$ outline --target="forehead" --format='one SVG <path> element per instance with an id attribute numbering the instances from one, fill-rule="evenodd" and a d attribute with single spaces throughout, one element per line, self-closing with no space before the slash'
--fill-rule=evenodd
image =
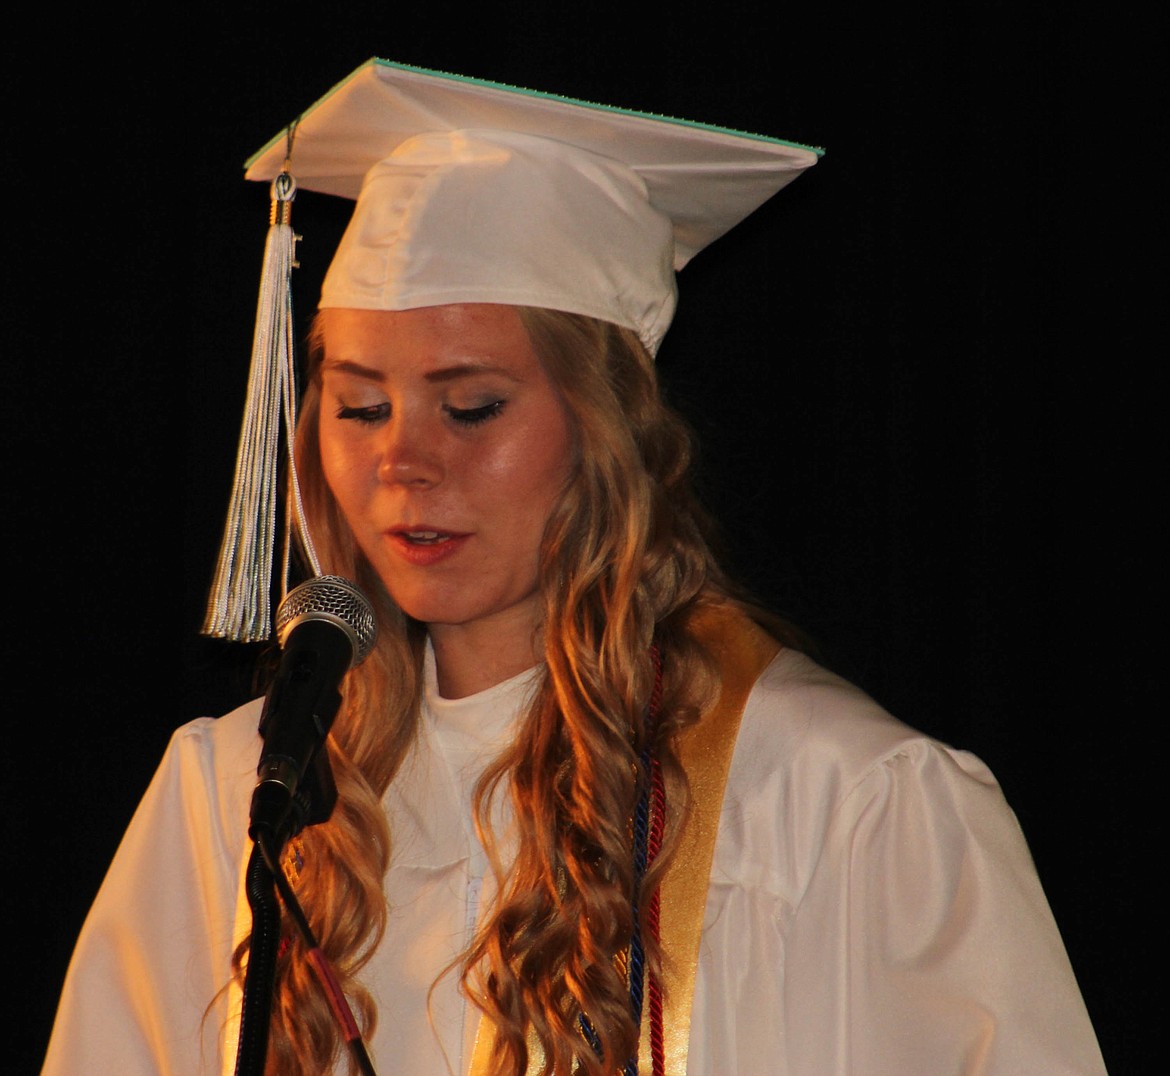
<path id="1" fill-rule="evenodd" d="M 435 384 L 491 375 L 527 388 L 547 391 L 565 405 L 558 377 L 538 353 L 518 308 L 501 304 L 449 304 L 398 311 L 333 308 L 320 311 L 314 327 L 315 345 L 311 375 L 352 375 L 381 382 L 421 380 Z"/>
<path id="2" fill-rule="evenodd" d="M 318 314 L 317 329 L 327 357 L 346 357 L 345 352 L 360 352 L 372 355 L 382 353 L 433 352 L 437 354 L 478 353 L 535 358 L 532 345 L 518 312 L 514 307 L 497 304 L 450 304 L 401 310 L 374 310 L 343 308 L 324 309 Z"/>
<path id="3" fill-rule="evenodd" d="M 495 370 L 521 381 L 544 381 L 549 379 L 515 307 L 488 303 L 459 303 L 400 310 L 327 309 L 318 313 L 315 331 L 324 369 L 355 364 L 386 374 L 415 373 L 426 375 L 453 370 Z"/>

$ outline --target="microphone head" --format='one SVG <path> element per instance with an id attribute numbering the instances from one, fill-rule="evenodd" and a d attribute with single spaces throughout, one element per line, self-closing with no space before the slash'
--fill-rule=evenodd
<path id="1" fill-rule="evenodd" d="M 312 578 L 290 591 L 278 608 L 275 625 L 277 637 L 283 647 L 289 634 L 297 625 L 310 620 L 330 622 L 343 630 L 349 639 L 353 650 L 351 668 L 360 665 L 373 649 L 377 634 L 377 626 L 373 610 L 366 598 L 351 582 L 339 576 L 324 575 Z"/>

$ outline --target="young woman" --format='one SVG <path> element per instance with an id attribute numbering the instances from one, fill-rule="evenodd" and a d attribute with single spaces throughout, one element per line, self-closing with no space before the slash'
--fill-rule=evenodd
<path id="1" fill-rule="evenodd" d="M 382 1071 L 478 1073 L 1101 1073 L 1096 1041 L 1021 834 L 990 773 L 976 758 L 920 736 L 800 653 L 789 631 L 738 599 L 710 553 L 702 514 L 688 487 L 689 434 L 659 397 L 652 354 L 674 308 L 673 272 L 695 248 L 694 204 L 757 201 L 750 140 L 378 64 L 361 70 L 326 105 L 322 129 L 302 117 L 291 164 L 313 175 L 316 141 L 354 117 L 389 116 L 391 147 L 376 140 L 351 225 L 326 278 L 295 445 L 298 479 L 321 570 L 351 579 L 373 602 L 379 631 L 373 655 L 349 673 L 327 750 L 339 797 L 329 821 L 306 827 L 289 847 L 285 867 Z M 241 892 L 260 709 L 258 704 L 180 730 L 128 834 L 78 945 L 46 1071 L 230 1071 L 251 926 Z M 343 1038 L 297 934 L 286 922 L 278 962 L 267 1071 L 315 1074 L 346 1066 Z M 689 201 L 662 179 L 679 161 L 718 182 Z M 812 157 L 780 146 L 774 173 L 790 176 Z M 670 144 L 653 167 L 644 146 Z"/>

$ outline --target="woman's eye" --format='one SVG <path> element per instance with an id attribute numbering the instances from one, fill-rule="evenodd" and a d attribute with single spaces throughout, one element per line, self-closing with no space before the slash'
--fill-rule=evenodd
<path id="1" fill-rule="evenodd" d="M 482 423 L 499 415 L 505 406 L 505 401 L 498 400 L 485 405 L 468 409 L 455 407 L 451 405 L 444 405 L 444 409 L 451 418 L 456 422 L 463 425 L 472 426 Z"/>
<path id="2" fill-rule="evenodd" d="M 380 422 L 389 416 L 390 408 L 388 403 L 357 407 L 341 405 L 337 411 L 337 418 L 343 420 L 356 421 L 360 423 L 369 424 Z"/>

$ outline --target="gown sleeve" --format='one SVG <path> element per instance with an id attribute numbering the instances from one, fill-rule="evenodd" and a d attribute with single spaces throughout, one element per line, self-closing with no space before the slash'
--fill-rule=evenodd
<path id="1" fill-rule="evenodd" d="M 158 1076 L 222 1072 L 228 1009 L 226 986 L 229 979 L 251 788 L 255 782 L 258 706 L 251 705 L 217 720 L 200 719 L 177 730 L 127 830 L 83 927 L 69 965 L 42 1076 L 72 1076 L 84 1072 Z"/>
<path id="2" fill-rule="evenodd" d="M 1000 1076 L 1031 1074 L 1088 1076 L 1105 1072 L 1095 1037 L 1060 936 L 1015 817 L 988 769 L 975 757 L 920 738 L 905 743 L 870 768 L 843 796 L 828 822 L 823 847 L 789 923 L 785 960 L 786 1046 L 792 1073 Z"/>
<path id="3" fill-rule="evenodd" d="M 815 1076 L 1099 1076 L 1105 1071 L 1094 1031 L 1020 827 L 989 769 L 975 755 L 949 747 L 899 722 L 864 693 L 798 654 L 784 651 L 758 681 L 744 712 L 723 802 L 702 939 L 688 1072 L 705 1076 L 730 1072 Z"/>

